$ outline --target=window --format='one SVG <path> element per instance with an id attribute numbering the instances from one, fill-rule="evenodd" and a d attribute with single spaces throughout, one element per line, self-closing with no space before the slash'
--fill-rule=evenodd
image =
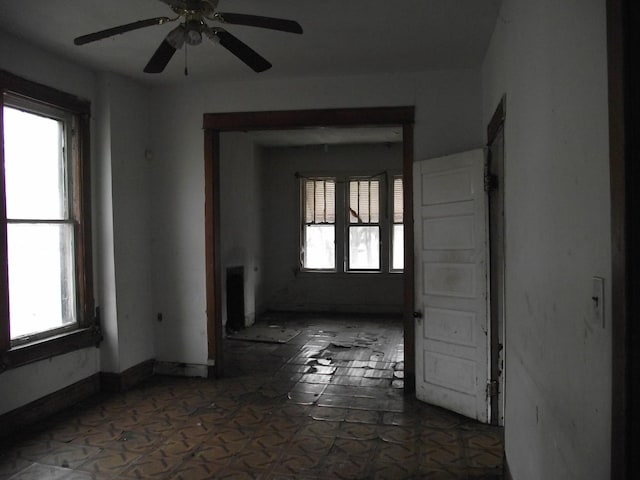
<path id="1" fill-rule="evenodd" d="M 304 268 L 311 270 L 335 270 L 336 266 L 335 239 L 335 225 L 336 221 L 335 208 L 336 186 L 335 179 L 305 179 L 303 183 L 304 212 L 303 245 L 302 255 Z"/>
<path id="2" fill-rule="evenodd" d="M 403 230 L 402 177 L 383 173 L 371 176 L 301 177 L 302 220 L 301 225 L 301 268 L 305 271 L 343 272 L 347 273 L 368 272 L 401 272 L 403 268 Z"/>
<path id="3" fill-rule="evenodd" d="M 0 70 L 1 105 L 2 165 L 0 171 L 2 227 L 0 234 L 0 254 L 3 258 L 0 282 L 0 352 L 4 366 L 13 366 L 86 346 L 96 342 L 97 331 L 93 327 L 93 307 L 88 190 L 88 122 L 89 104 L 61 92 L 20 79 Z"/>
<path id="4" fill-rule="evenodd" d="M 7 223 L 7 252 L 9 287 L 10 333 L 12 342 L 76 324 L 75 263 L 73 252 L 74 237 L 73 232 L 74 222 L 69 207 L 68 185 L 70 180 L 68 158 L 65 154 L 70 144 L 68 139 L 70 119 L 61 112 L 7 97 L 3 111 L 4 127 L 5 192 Z M 39 141 L 33 141 L 34 132 Z M 39 296 L 35 302 L 34 291 Z"/>
<path id="5" fill-rule="evenodd" d="M 403 182 L 402 177 L 395 176 L 393 180 L 392 200 L 393 206 L 392 233 L 392 249 L 391 268 L 395 271 L 401 271 L 404 267 L 404 228 L 403 224 L 404 220 L 403 205 Z"/>
<path id="6" fill-rule="evenodd" d="M 348 230 L 349 256 L 348 265 L 349 270 L 380 270 L 380 209 L 379 180 L 350 180 L 349 185 L 349 225 Z"/>

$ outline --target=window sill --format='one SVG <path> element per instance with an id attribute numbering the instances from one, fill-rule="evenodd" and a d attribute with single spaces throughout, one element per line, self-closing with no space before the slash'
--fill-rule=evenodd
<path id="1" fill-rule="evenodd" d="M 99 329 L 92 327 L 81 329 L 17 346 L 11 348 L 0 355 L 0 373 L 5 370 L 14 368 L 71 352 L 92 346 L 97 346 L 102 338 Z"/>
<path id="2" fill-rule="evenodd" d="M 360 276 L 367 276 L 374 275 L 384 277 L 395 277 L 402 274 L 402 271 L 376 271 L 358 270 L 342 272 L 334 271 L 310 270 L 298 270 L 295 276 L 302 277 L 312 277 L 320 275 L 328 275 L 340 278 L 352 278 Z"/>

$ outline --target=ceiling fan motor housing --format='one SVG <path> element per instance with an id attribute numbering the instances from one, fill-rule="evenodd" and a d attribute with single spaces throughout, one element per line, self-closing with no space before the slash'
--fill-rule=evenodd
<path id="1" fill-rule="evenodd" d="M 178 6 L 176 5 L 172 6 L 173 11 L 178 15 L 187 18 L 191 16 L 203 16 L 207 17 L 213 14 L 218 5 L 218 0 L 186 0 L 183 5 Z"/>

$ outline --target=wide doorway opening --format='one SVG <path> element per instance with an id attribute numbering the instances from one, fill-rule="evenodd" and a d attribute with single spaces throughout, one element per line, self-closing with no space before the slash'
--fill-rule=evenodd
<path id="1" fill-rule="evenodd" d="M 392 238 L 399 228 L 391 222 L 385 224 L 375 215 L 382 212 L 386 218 L 392 217 L 394 178 L 403 179 L 408 188 L 400 208 L 406 218 L 411 218 L 410 183 L 412 159 L 413 107 L 218 114 L 204 115 L 206 195 L 208 338 L 211 375 L 224 376 L 231 372 L 225 362 L 225 335 L 236 332 L 243 327 L 232 318 L 244 309 L 244 324 L 252 324 L 257 313 L 264 313 L 265 295 L 271 310 L 295 312 L 299 321 L 309 321 L 309 313 L 332 312 L 333 321 L 350 323 L 343 314 L 370 314 L 383 315 L 389 313 L 389 302 L 355 308 L 358 295 L 366 298 L 367 289 L 382 288 L 380 298 L 385 290 L 395 290 L 395 317 L 390 320 L 400 327 L 403 343 L 402 359 L 397 364 L 403 368 L 402 383 L 407 391 L 412 391 L 414 378 L 412 301 L 413 283 L 411 227 L 402 222 L 403 236 L 400 260 L 395 259 L 391 241 L 381 242 L 379 237 Z M 313 248 L 307 242 L 282 249 L 280 243 L 299 241 L 310 225 L 320 230 L 333 225 L 336 262 L 324 271 L 301 258 Z M 368 169 L 346 167 L 337 170 L 324 163 L 295 164 L 292 158 L 310 156 L 320 157 L 334 155 L 357 157 L 362 148 L 364 158 L 377 150 L 396 150 L 397 162 L 392 168 L 381 168 L 373 162 Z M 304 190 L 313 185 L 313 201 L 325 204 L 334 201 L 319 186 L 329 185 L 332 181 L 339 194 L 335 198 L 335 217 L 321 219 L 317 216 L 305 225 L 305 216 L 294 213 L 305 209 Z M 229 243 L 230 238 L 263 237 L 251 233 L 269 231 L 271 220 L 277 230 L 279 222 L 294 222 L 286 229 L 296 232 L 286 240 L 273 233 L 265 245 L 254 245 L 254 253 L 248 256 L 242 245 Z M 231 155 L 245 158 L 256 156 L 255 164 L 263 171 L 251 178 L 242 162 L 220 161 Z M 276 156 L 281 168 L 293 170 L 276 178 L 270 161 L 261 161 L 263 156 Z M 372 141 L 365 136 L 374 134 L 395 136 L 372 146 Z M 307 138 L 301 144 L 277 144 L 285 137 Z M 229 191 L 224 188 L 231 189 L 231 196 L 250 207 L 238 210 L 229 201 Z M 369 280 L 376 276 L 388 278 L 391 288 Z M 227 288 L 236 285 L 256 291 L 232 293 Z M 239 136 L 252 136 L 252 146 L 237 141 Z M 373 241 L 350 239 L 356 235 L 372 237 Z M 379 263 L 371 262 L 372 245 L 379 249 L 374 255 Z M 291 322 L 293 318 L 280 316 L 275 323 Z M 365 283 L 353 289 L 353 282 L 358 277 Z M 333 343 L 344 342 L 345 335 L 340 333 Z M 373 206 L 374 190 L 381 203 Z M 284 262 L 277 258 L 279 252 L 289 257 Z M 244 280 L 239 280 L 233 275 L 245 275 Z M 358 219 L 349 224 L 349 215 Z M 348 138 L 336 143 L 335 137 Z M 354 195 L 357 208 L 351 205 Z M 274 323 L 273 318 L 267 318 L 267 323 Z M 361 303 L 375 303 L 363 299 Z"/>

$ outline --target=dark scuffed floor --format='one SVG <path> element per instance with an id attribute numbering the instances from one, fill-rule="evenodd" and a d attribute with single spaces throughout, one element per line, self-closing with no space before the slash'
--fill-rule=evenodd
<path id="1" fill-rule="evenodd" d="M 268 317 L 268 324 L 300 330 L 299 334 L 285 344 L 232 340 L 225 340 L 225 378 L 214 380 L 157 376 L 125 394 L 99 395 L 2 444 L 0 456 L 0 479 L 76 480 L 93 479 L 360 479 L 502 479 L 502 429 L 483 425 L 403 395 L 403 339 L 399 319 L 353 317 L 301 316 L 288 314 Z"/>

